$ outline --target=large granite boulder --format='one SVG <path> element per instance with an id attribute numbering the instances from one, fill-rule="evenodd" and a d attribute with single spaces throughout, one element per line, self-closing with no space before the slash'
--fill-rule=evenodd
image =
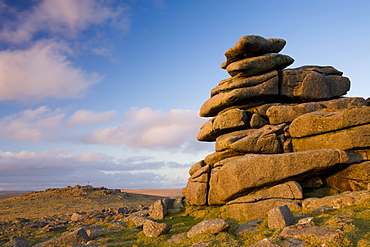
<path id="1" fill-rule="evenodd" d="M 320 173 L 336 165 L 345 164 L 350 160 L 346 152 L 339 150 L 327 149 L 325 150 L 318 150 L 306 152 L 300 152 L 280 154 L 266 155 L 249 154 L 237 159 L 231 161 L 220 168 L 217 172 L 212 174 L 209 182 L 210 186 L 208 194 L 208 203 L 211 205 L 217 205 L 224 204 L 233 199 L 251 192 L 264 186 L 272 185 L 292 179 L 298 176 L 304 176 L 309 177 Z"/>

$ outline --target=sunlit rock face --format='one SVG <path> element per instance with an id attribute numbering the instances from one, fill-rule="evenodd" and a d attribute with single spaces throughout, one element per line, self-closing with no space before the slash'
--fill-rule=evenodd
<path id="1" fill-rule="evenodd" d="M 295 201 L 304 199 L 306 193 L 324 186 L 341 191 L 366 189 L 370 179 L 369 161 L 370 157 L 370 111 L 369 100 L 359 97 L 344 97 L 350 88 L 350 80 L 332 66 L 304 66 L 297 68 L 285 68 L 293 63 L 294 59 L 287 55 L 279 54 L 286 44 L 284 39 L 267 39 L 253 34 L 243 37 L 225 53 L 226 61 L 220 66 L 232 76 L 223 80 L 211 90 L 210 97 L 200 108 L 200 117 L 211 117 L 200 129 L 197 137 L 198 141 L 215 142 L 215 152 L 210 154 L 191 168 L 189 181 L 183 192 L 188 205 L 220 205 L 254 208 L 254 204 L 267 210 L 270 204 L 275 207 L 279 204 L 299 205 Z"/>

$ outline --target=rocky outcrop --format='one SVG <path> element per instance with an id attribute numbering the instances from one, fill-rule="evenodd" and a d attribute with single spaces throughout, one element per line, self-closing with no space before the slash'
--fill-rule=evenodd
<path id="1" fill-rule="evenodd" d="M 250 35 L 241 38 L 236 44 L 225 53 L 226 61 L 220 66 L 232 76 L 222 81 L 211 91 L 210 98 L 200 107 L 200 117 L 211 117 L 200 129 L 197 137 L 199 141 L 215 142 L 215 152 L 210 154 L 191 168 L 189 181 L 183 192 L 188 205 L 203 205 L 220 206 L 225 216 L 240 210 L 236 218 L 248 217 L 246 212 L 256 204 L 267 205 L 264 210 L 264 215 L 273 208 L 303 199 L 311 192 L 326 187 L 342 192 L 348 190 L 364 190 L 370 181 L 370 175 L 367 160 L 370 160 L 370 112 L 369 101 L 359 97 L 343 97 L 350 88 L 350 80 L 340 71 L 331 66 L 304 66 L 293 69 L 285 69 L 295 61 L 290 56 L 279 54 L 286 42 L 281 39 L 266 39 L 260 36 Z"/>

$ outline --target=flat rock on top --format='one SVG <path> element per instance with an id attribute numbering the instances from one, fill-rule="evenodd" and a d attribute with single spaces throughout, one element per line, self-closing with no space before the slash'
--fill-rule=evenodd
<path id="1" fill-rule="evenodd" d="M 222 62 L 221 68 L 225 69 L 230 63 L 249 57 L 254 57 L 266 53 L 277 53 L 281 51 L 285 45 L 286 41 L 282 39 L 272 38 L 274 39 L 266 39 L 260 36 L 254 35 L 247 35 L 240 38 L 236 44 L 231 48 L 225 52 L 226 60 L 223 64 Z"/>

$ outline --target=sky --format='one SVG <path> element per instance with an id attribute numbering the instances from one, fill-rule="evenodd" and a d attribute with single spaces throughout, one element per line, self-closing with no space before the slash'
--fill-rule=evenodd
<path id="1" fill-rule="evenodd" d="M 220 66 L 225 60 L 224 53 L 243 36 L 252 34 L 270 38 L 283 38 L 288 42 L 280 53 L 288 55 L 296 60 L 289 68 L 305 65 L 330 65 L 343 72 L 351 81 L 351 89 L 346 96 L 368 98 L 370 94 L 370 16 L 370 2 L 366 0 L 278 0 L 185 0 L 0 0 L 0 190 L 39 190 L 89 184 L 95 187 L 102 186 L 121 189 L 170 188 L 184 188 L 187 181 L 189 167 L 214 151 L 214 143 L 202 143 L 195 139 L 201 125 L 209 119 L 199 117 L 199 108 L 209 97 L 211 91 L 221 80 L 231 77 Z"/>

